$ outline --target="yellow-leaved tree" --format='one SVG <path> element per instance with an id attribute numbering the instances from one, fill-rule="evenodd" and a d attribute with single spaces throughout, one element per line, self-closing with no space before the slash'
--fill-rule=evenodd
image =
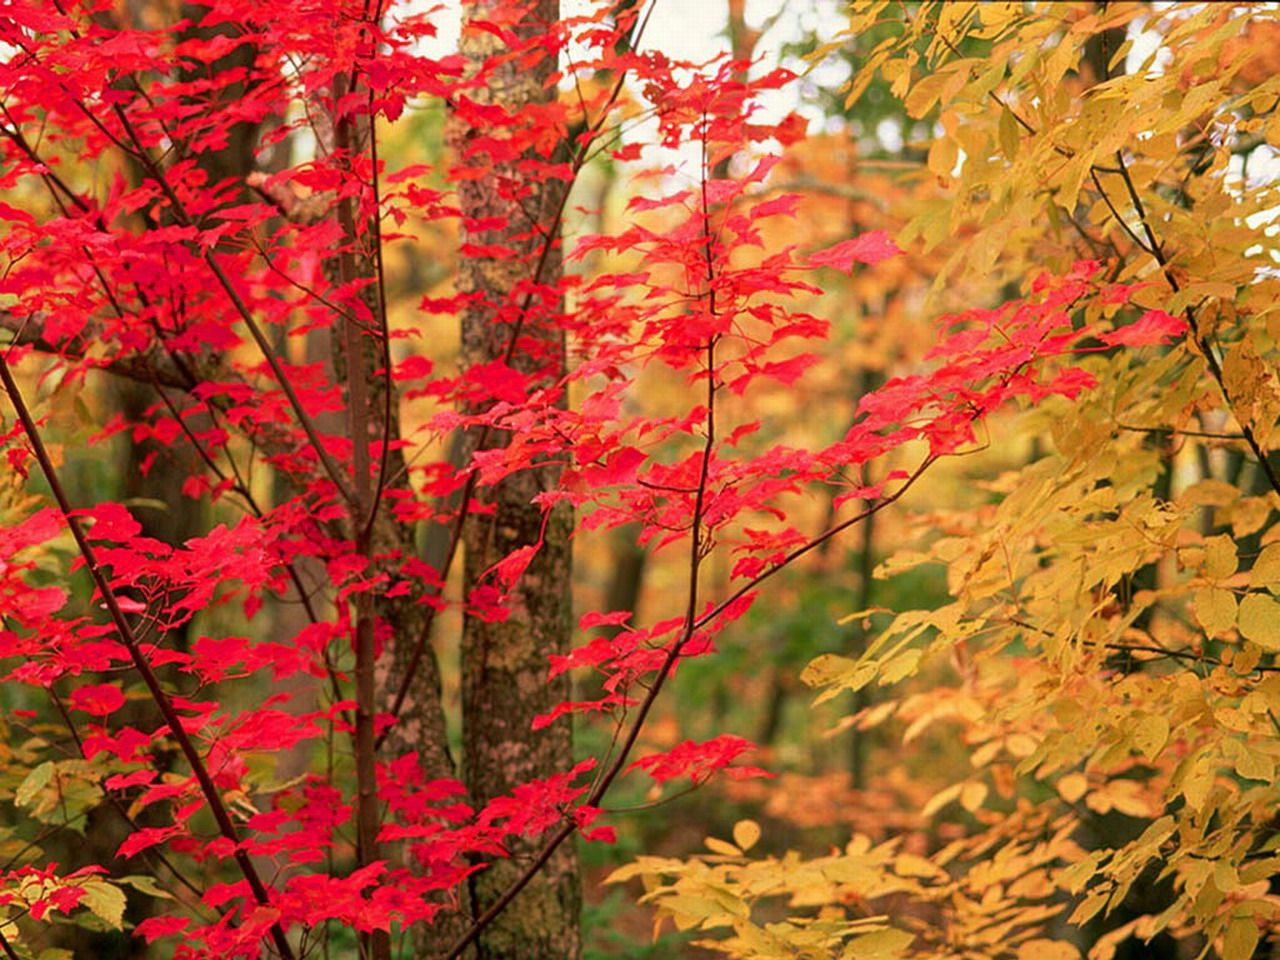
<path id="1" fill-rule="evenodd" d="M 846 107 L 872 88 L 895 97 L 916 128 L 934 131 L 903 180 L 932 195 L 895 236 L 905 250 L 941 263 L 928 311 L 955 310 L 954 291 L 980 292 L 990 335 L 1021 310 L 1043 309 L 1046 326 L 1092 333 L 1068 362 L 1086 388 L 1073 402 L 1056 395 L 1005 412 L 952 468 L 971 480 L 968 500 L 945 504 L 916 492 L 915 542 L 881 566 L 885 576 L 916 567 L 946 580 L 947 603 L 875 620 L 866 651 L 820 656 L 802 675 L 823 701 L 868 688 L 880 699 L 847 722 L 909 748 L 927 733 L 965 755 L 964 770 L 923 808 L 921 830 L 850 838 L 838 849 L 781 853 L 749 820 L 694 859 L 641 858 L 613 876 L 644 880 L 644 900 L 679 928 L 705 931 L 705 945 L 736 958 L 950 957 L 1043 960 L 1216 956 L 1240 960 L 1280 951 L 1280 525 L 1280 432 L 1280 278 L 1272 220 L 1280 210 L 1280 22 L 1273 4 L 855 2 L 845 30 L 812 55 L 816 66 L 857 47 L 860 53 Z"/>

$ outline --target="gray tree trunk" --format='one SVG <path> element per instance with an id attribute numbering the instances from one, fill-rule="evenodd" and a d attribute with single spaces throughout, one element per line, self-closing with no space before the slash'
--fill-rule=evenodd
<path id="1" fill-rule="evenodd" d="M 517 548 L 543 543 L 511 597 L 512 616 L 500 624 L 469 616 L 464 621 L 462 648 L 463 778 L 477 808 L 523 783 L 562 771 L 572 762 L 571 726 L 567 717 L 538 733 L 531 729 L 533 718 L 572 696 L 567 676 L 547 683 L 548 655 L 568 652 L 571 624 L 571 511 L 558 508 L 546 522 L 533 496 L 556 485 L 559 470 L 547 464 L 518 474 L 479 495 L 493 512 L 472 517 L 465 528 L 465 589 L 469 595 L 492 565 Z M 459 291 L 484 295 L 462 316 L 462 356 L 465 367 L 505 358 L 516 326 L 520 327 L 509 364 L 541 385 L 554 381 L 566 369 L 563 335 L 546 316 L 560 304 L 529 303 L 515 288 L 526 279 L 554 287 L 562 274 L 559 248 L 542 255 L 547 235 L 557 232 L 565 184 L 538 180 L 511 164 L 486 165 L 487 176 L 458 185 L 465 218 L 504 217 L 508 223 L 501 230 L 463 234 L 463 242 L 500 243 L 518 249 L 520 257 L 507 259 L 463 258 L 459 272 Z M 578 865 L 573 844 L 566 844 L 478 940 L 477 956 L 486 960 L 571 960 L 580 954 Z M 557 64 L 550 56 L 537 65 L 507 63 L 486 74 L 486 86 L 468 93 L 477 100 L 500 105 L 514 113 L 557 96 L 545 83 Z M 515 843 L 511 859 L 499 860 L 472 878 L 472 915 L 480 914 L 523 871 L 522 861 L 539 848 L 539 840 Z M 488 31 L 464 31 L 461 50 L 475 69 L 503 47 Z M 516 30 L 534 36 L 559 18 L 559 0 L 536 0 Z M 464 17 L 486 19 L 503 0 L 467 0 Z M 465 145 L 469 131 L 455 119 L 451 133 L 455 144 Z M 483 440 L 489 448 L 506 444 L 510 438 L 493 431 Z"/>

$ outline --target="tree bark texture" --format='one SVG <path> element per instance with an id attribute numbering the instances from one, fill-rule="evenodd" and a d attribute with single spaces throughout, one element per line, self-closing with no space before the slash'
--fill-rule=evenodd
<path id="1" fill-rule="evenodd" d="M 542 545 L 509 599 L 512 615 L 501 623 L 470 615 L 464 621 L 462 648 L 463 775 L 473 803 L 478 807 L 526 782 L 565 770 L 572 762 L 571 725 L 566 717 L 543 731 L 532 731 L 533 718 L 572 696 L 567 676 L 547 683 L 548 655 L 568 652 L 571 624 L 571 511 L 558 508 L 547 518 L 532 499 L 558 482 L 558 469 L 546 464 L 524 471 L 477 495 L 486 508 L 470 518 L 465 529 L 465 589 L 469 596 L 488 585 L 484 575 L 496 562 L 522 546 Z M 465 257 L 459 269 L 459 291 L 480 295 L 462 316 L 462 360 L 465 367 L 502 360 L 540 386 L 554 382 L 565 370 L 564 340 L 551 317 L 562 308 L 558 297 L 538 298 L 519 288 L 523 280 L 554 288 L 562 275 L 557 233 L 566 184 L 558 180 L 544 181 L 511 162 L 486 165 L 486 176 L 458 184 L 463 218 L 504 218 L 505 228 L 487 231 L 463 231 L 463 242 L 505 244 L 521 254 L 507 259 Z M 476 955 L 484 960 L 571 960 L 579 955 L 579 884 L 576 851 L 567 843 L 480 938 Z M 522 109 L 555 98 L 555 86 L 546 83 L 557 63 L 550 55 L 532 66 L 521 57 L 486 71 L 483 85 L 468 92 L 474 100 L 501 106 L 517 117 Z M 478 915 L 517 877 L 540 841 L 526 841 L 472 879 L 472 911 Z M 526 11 L 516 31 L 529 38 L 546 30 L 559 16 L 559 0 L 535 0 Z M 463 29 L 462 51 L 475 71 L 502 48 L 490 32 Z M 471 0 L 464 5 L 464 19 L 488 19 L 504 0 Z M 449 133 L 454 144 L 465 148 L 470 131 L 455 117 Z M 492 430 L 483 439 L 486 448 L 504 445 L 510 438 Z M 473 451 L 483 437 L 473 433 L 469 439 Z"/>

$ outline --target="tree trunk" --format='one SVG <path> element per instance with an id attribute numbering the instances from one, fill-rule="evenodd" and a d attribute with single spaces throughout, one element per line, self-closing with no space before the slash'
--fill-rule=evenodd
<path id="1" fill-rule="evenodd" d="M 464 589 L 470 598 L 494 563 L 523 546 L 542 545 L 508 600 L 512 614 L 501 623 L 470 615 L 464 621 L 462 649 L 463 777 L 477 808 L 527 782 L 565 770 L 572 763 L 571 724 L 566 717 L 541 732 L 532 731 L 532 720 L 571 695 L 567 676 L 547 683 L 548 655 L 567 652 L 570 633 L 571 511 L 559 507 L 546 519 L 532 497 L 556 485 L 559 469 L 546 464 L 522 472 L 476 495 L 490 510 L 472 516 L 465 529 Z M 541 386 L 554 381 L 565 369 L 564 340 L 553 319 L 561 307 L 557 297 L 537 298 L 517 289 L 523 280 L 554 288 L 561 278 L 558 224 L 566 187 L 561 181 L 544 181 L 513 163 L 486 164 L 487 176 L 458 184 L 463 218 L 505 218 L 505 227 L 488 231 L 463 231 L 463 242 L 503 244 L 520 252 L 512 258 L 465 257 L 460 264 L 459 291 L 481 295 L 461 317 L 463 364 L 467 367 L 503 360 Z M 571 960 L 579 955 L 579 886 L 576 851 L 566 843 L 512 904 L 478 939 L 477 956 L 497 960 Z M 522 109 L 555 98 L 556 89 L 545 84 L 557 63 L 548 56 L 536 64 L 509 61 L 485 73 L 486 85 L 470 93 L 475 100 L 500 106 L 518 118 Z M 539 840 L 514 843 L 510 854 L 472 878 L 472 912 L 478 916 L 517 877 Z M 504 49 L 490 32 L 464 29 L 461 50 L 475 70 Z M 521 36 L 536 37 L 559 17 L 559 0 L 535 0 L 515 28 Z M 464 5 L 465 19 L 491 19 L 503 0 L 472 0 Z M 470 437 L 471 448 L 503 446 L 509 438 L 494 431 Z M 469 132 L 455 118 L 450 135 L 455 145 L 465 146 Z"/>

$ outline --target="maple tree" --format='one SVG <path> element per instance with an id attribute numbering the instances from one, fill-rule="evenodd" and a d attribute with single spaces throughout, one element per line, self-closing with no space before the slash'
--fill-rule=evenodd
<path id="1" fill-rule="evenodd" d="M 24 958 L 56 943 L 52 922 L 128 931 L 147 949 L 183 956 L 578 956 L 578 842 L 609 842 L 626 817 L 609 803 L 622 783 L 647 779 L 653 791 L 766 776 L 737 732 L 651 744 L 647 734 L 677 673 L 707 661 L 781 579 L 1005 430 L 1050 441 L 1054 453 L 1002 465 L 986 500 L 924 514 L 921 539 L 885 569 L 945 564 L 950 603 L 881 620 L 861 655 L 819 657 L 803 675 L 823 696 L 923 677 L 929 690 L 865 707 L 851 724 L 958 725 L 971 769 L 924 806 L 931 817 L 956 800 L 973 820 L 948 846 L 860 834 L 826 857 L 748 857 L 768 833 L 749 820 L 694 859 L 642 857 L 614 875 L 646 879 L 646 899 L 681 928 L 732 931 L 709 945 L 737 956 L 1076 956 L 1057 918 L 1093 923 L 1098 960 L 1130 936 L 1172 935 L 1246 958 L 1274 920 L 1272 855 L 1276 548 L 1266 534 L 1278 487 L 1267 454 L 1276 417 L 1272 286 L 1259 251 L 1270 188 L 1232 170 L 1277 130 L 1263 11 L 1177 8 L 1154 20 L 1163 69 L 1117 70 L 1125 50 L 1096 49 L 1149 14 L 1142 5 L 866 4 L 811 63 L 873 38 L 847 95 L 854 102 L 873 81 L 938 130 L 900 222 L 843 234 L 805 229 L 824 204 L 794 171 L 807 146 L 800 114 L 765 123 L 761 99 L 799 83 L 798 71 L 726 57 L 686 64 L 642 43 L 651 5 L 605 0 L 568 14 L 553 0 L 468 1 L 458 52 L 429 56 L 438 11 L 365 0 L 157 4 L 130 20 L 112 0 L 13 0 L 0 13 L 0 91 L 2 384 L 14 415 L 1 424 L 10 476 L 0 537 L 0 649 L 5 697 L 0 950 Z M 756 408 L 818 372 L 829 328 L 823 290 L 915 260 L 963 299 L 942 309 L 929 349 L 858 400 L 837 437 L 791 443 Z M 147 446 L 141 466 L 204 507 L 202 530 L 166 540 L 143 529 L 143 501 L 119 502 L 71 481 L 76 446 L 125 434 Z M 660 610 L 570 610 L 570 542 L 620 530 L 679 576 Z M 603 165 L 635 174 L 619 229 L 567 232 L 578 181 Z M 388 258 L 445 230 L 450 281 L 401 310 L 389 289 Z M 1101 930 L 1095 918 L 1155 870 L 1173 881 L 1163 910 Z M 100 424 L 83 394 L 105 376 L 139 383 L 152 403 Z M 422 162 L 388 161 L 386 140 L 431 110 L 441 114 Z M 1083 846 L 1089 811 L 1145 820 L 1130 840 Z M 459 654 L 461 736 L 452 746 L 439 647 Z M 110 816 L 119 846 L 98 858 L 57 843 Z M 573 753 L 574 717 L 600 730 L 599 752 Z M 736 56 L 753 55 L 741 3 L 729 6 Z M 785 916 L 756 902 L 779 895 L 815 912 Z M 830 505 L 816 528 L 795 504 L 809 495 Z M 950 680 L 929 652 L 951 650 L 960 668 Z M 900 902 L 895 924 L 862 908 Z"/>

